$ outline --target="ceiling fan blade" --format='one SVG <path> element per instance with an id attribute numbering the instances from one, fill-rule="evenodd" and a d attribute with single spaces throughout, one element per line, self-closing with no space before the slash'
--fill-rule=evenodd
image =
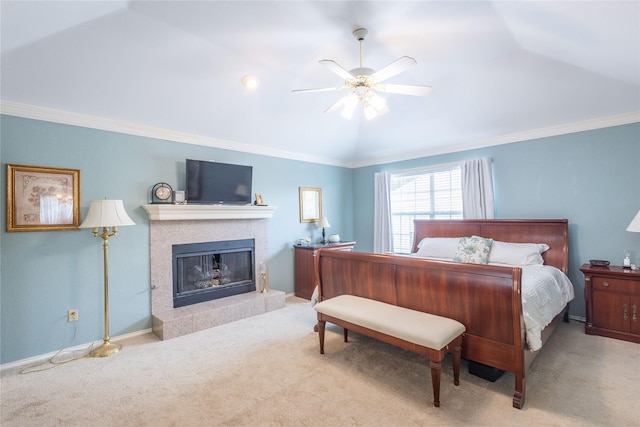
<path id="1" fill-rule="evenodd" d="M 293 93 L 308 92 L 315 92 L 336 91 L 341 90 L 347 87 L 345 86 L 339 86 L 335 87 L 317 88 L 292 90 L 291 92 Z"/>
<path id="2" fill-rule="evenodd" d="M 379 84 L 381 85 L 376 85 L 375 89 L 383 92 L 407 95 L 420 96 L 427 96 L 432 92 L 432 88 L 428 86 L 407 85 L 393 84 Z"/>
<path id="3" fill-rule="evenodd" d="M 416 65 L 417 63 L 415 59 L 407 56 L 403 56 L 395 61 L 379 70 L 371 75 L 370 77 L 374 79 L 379 82 L 383 81 L 404 71 L 409 68 Z"/>
<path id="4" fill-rule="evenodd" d="M 330 107 L 325 110 L 324 113 L 330 113 L 338 111 L 344 104 L 345 100 L 345 97 L 341 97 L 339 100 Z"/>
<path id="5" fill-rule="evenodd" d="M 320 60 L 319 62 L 333 72 L 339 76 L 346 80 L 352 80 L 354 77 L 345 69 L 333 60 Z"/>

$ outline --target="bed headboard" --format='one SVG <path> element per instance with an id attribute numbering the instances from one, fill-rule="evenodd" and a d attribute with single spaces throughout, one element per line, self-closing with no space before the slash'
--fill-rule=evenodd
<path id="1" fill-rule="evenodd" d="M 414 220 L 414 239 L 412 253 L 418 252 L 417 244 L 425 237 L 462 237 L 475 235 L 505 242 L 524 243 L 545 243 L 551 248 L 542 254 L 546 264 L 557 267 L 567 274 L 568 270 L 568 219 L 556 219 L 510 220 Z"/>

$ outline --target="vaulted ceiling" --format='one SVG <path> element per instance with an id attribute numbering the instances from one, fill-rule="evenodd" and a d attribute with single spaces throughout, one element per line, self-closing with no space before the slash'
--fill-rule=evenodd
<path id="1" fill-rule="evenodd" d="M 640 1 L 469 1 L 102 1 L 1 1 L 1 97 L 4 112 L 32 107 L 98 119 L 145 129 L 157 129 L 199 143 L 332 164 L 356 166 L 519 140 L 533 136 L 640 121 Z M 404 55 L 415 58 L 417 65 L 387 80 L 391 83 L 432 86 L 433 91 L 427 98 L 384 93 L 390 113 L 368 121 L 357 111 L 352 121 L 324 111 L 338 100 L 342 92 L 290 93 L 295 89 L 342 85 L 343 81 L 317 61 L 330 58 L 348 70 L 358 67 L 360 51 L 352 31 L 362 26 L 369 30 L 363 49 L 363 65 L 377 70 Z M 248 91 L 241 84 L 242 78 L 250 73 L 260 78 L 257 90 Z"/>

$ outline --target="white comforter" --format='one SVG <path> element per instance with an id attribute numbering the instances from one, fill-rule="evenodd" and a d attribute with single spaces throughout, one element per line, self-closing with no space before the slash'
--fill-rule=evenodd
<path id="1" fill-rule="evenodd" d="M 522 300 L 523 314 L 526 331 L 526 341 L 530 351 L 537 351 L 542 345 L 541 332 L 565 306 L 569 302 L 575 298 L 573 285 L 565 274 L 556 267 L 545 265 L 533 265 L 531 266 L 521 266 L 522 272 Z M 317 302 L 317 287 L 311 299 L 312 306 Z"/>
<path id="2" fill-rule="evenodd" d="M 573 285 L 565 274 L 556 267 L 545 265 L 534 265 L 530 266 L 522 266 L 522 300 L 523 314 L 526 331 L 526 340 L 529 348 L 532 352 L 542 347 L 541 332 L 564 307 L 570 301 L 575 297 Z"/>

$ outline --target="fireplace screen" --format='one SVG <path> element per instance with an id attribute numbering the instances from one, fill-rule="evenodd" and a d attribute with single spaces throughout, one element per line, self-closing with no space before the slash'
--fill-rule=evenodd
<path id="1" fill-rule="evenodd" d="M 255 291 L 254 256 L 254 240 L 235 240 L 230 241 L 199 243 L 173 246 L 174 308 L 247 292 Z"/>

